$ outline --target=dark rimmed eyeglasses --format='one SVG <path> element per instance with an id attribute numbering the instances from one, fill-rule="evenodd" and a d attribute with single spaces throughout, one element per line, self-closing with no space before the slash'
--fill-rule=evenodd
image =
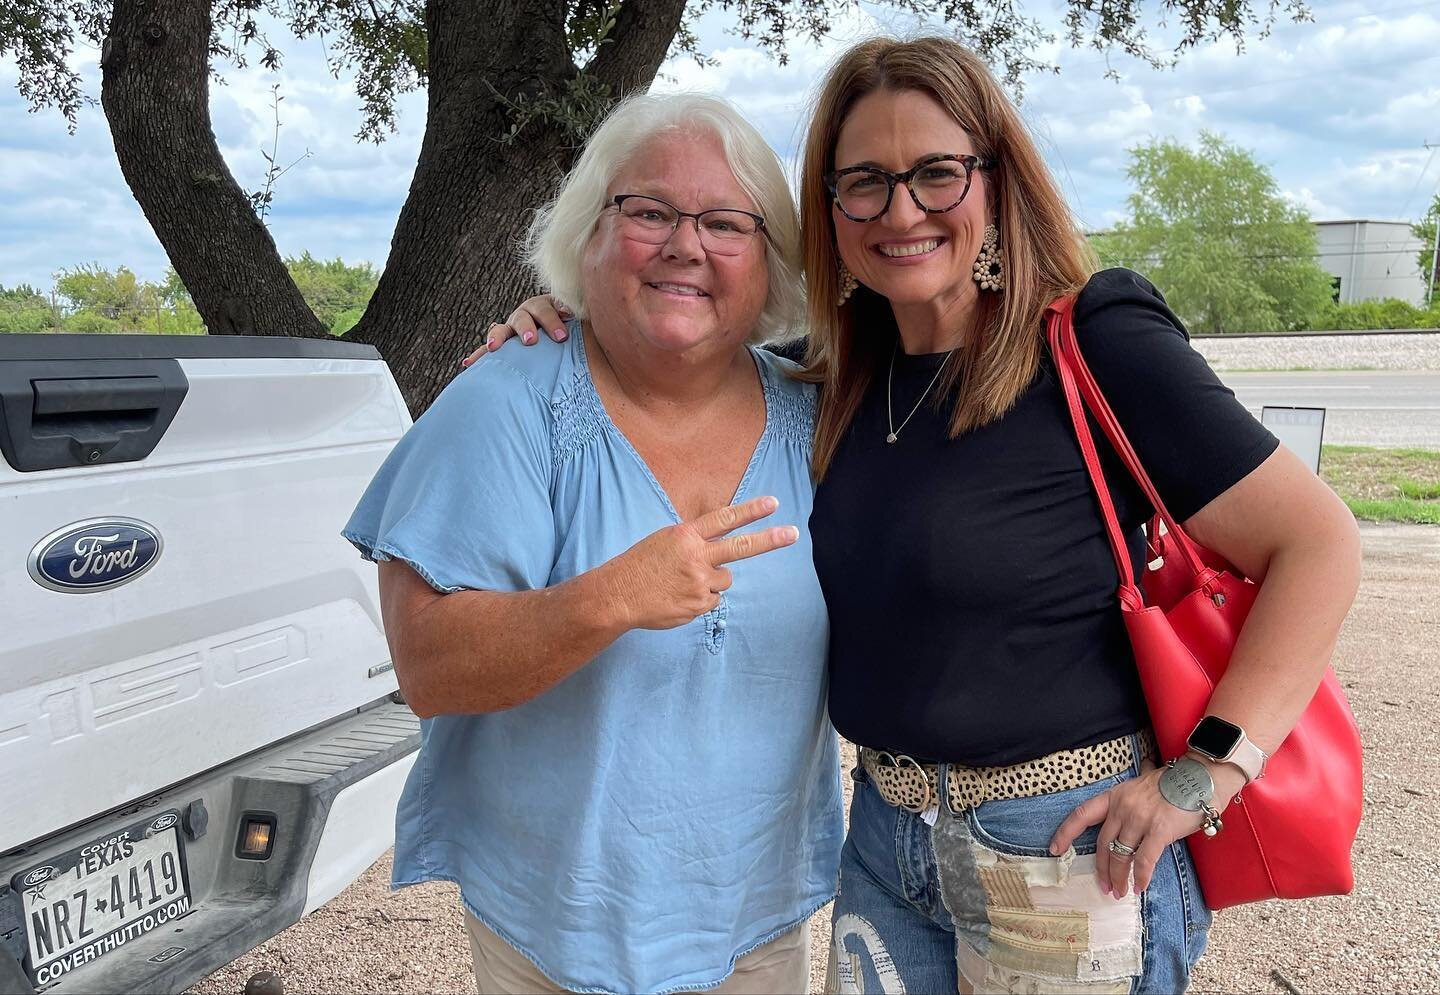
<path id="1" fill-rule="evenodd" d="M 719 208 L 696 212 L 686 212 L 658 198 L 643 195 L 621 194 L 613 197 L 607 208 L 613 207 L 626 224 L 630 236 L 642 242 L 662 245 L 671 238 L 684 218 L 692 219 L 702 245 L 707 251 L 725 255 L 735 255 L 744 251 L 757 234 L 765 234 L 765 220 L 763 216 L 737 209 Z"/>
<path id="2" fill-rule="evenodd" d="M 852 221 L 861 222 L 873 221 L 884 215 L 891 205 L 896 185 L 903 182 L 916 206 L 927 213 L 945 213 L 959 206 L 968 194 L 975 170 L 993 170 L 998 164 L 998 159 L 967 154 L 961 155 L 941 154 L 924 158 L 903 173 L 895 173 L 873 166 L 852 166 L 826 173 L 823 179 L 841 212 Z"/>

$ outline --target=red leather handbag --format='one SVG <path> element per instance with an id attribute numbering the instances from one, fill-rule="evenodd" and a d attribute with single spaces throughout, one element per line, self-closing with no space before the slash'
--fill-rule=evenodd
<path id="1" fill-rule="evenodd" d="M 1183 754 L 1190 731 L 1205 714 L 1215 686 L 1224 673 L 1259 588 L 1221 558 L 1192 540 L 1168 512 L 1080 354 L 1072 320 L 1073 296 L 1046 309 L 1048 342 L 1102 514 L 1120 578 L 1119 601 L 1161 753 L 1165 759 Z M 1270 759 L 1264 777 L 1244 787 L 1223 814 L 1224 829 L 1212 838 L 1198 832 L 1188 839 L 1206 903 L 1213 909 L 1272 898 L 1297 898 L 1347 893 L 1354 887 L 1350 855 L 1362 812 L 1361 744 L 1357 725 L 1333 671 L 1328 667 L 1318 690 L 1289 736 Z M 1087 408 L 1157 512 L 1147 528 L 1152 563 L 1142 587 L 1138 584 L 1085 414 Z"/>

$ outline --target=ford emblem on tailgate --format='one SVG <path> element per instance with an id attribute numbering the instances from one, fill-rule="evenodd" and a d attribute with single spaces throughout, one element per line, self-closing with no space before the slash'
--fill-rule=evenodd
<path id="1" fill-rule="evenodd" d="M 28 564 L 30 576 L 43 587 L 63 593 L 82 593 L 106 590 L 132 581 L 152 567 L 162 552 L 163 544 L 159 533 L 147 523 L 127 518 L 103 518 L 72 523 L 45 536 L 32 548 Z"/>

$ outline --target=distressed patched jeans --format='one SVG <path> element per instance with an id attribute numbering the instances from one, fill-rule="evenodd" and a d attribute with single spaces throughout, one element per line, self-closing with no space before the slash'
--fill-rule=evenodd
<path id="1" fill-rule="evenodd" d="M 1205 947 L 1210 918 L 1184 841 L 1168 847 L 1146 892 L 1117 900 L 1100 892 L 1094 873 L 1097 826 L 1077 838 L 1073 852 L 1056 858 L 1047 853 L 1051 836 L 1074 807 L 1136 773 L 1136 769 L 1086 786 L 1037 797 L 988 802 L 955 816 L 942 798 L 934 827 L 910 811 L 889 806 L 858 767 L 849 832 L 842 854 L 840 892 L 835 903 L 827 990 L 834 993 L 971 992 L 1034 993 L 1171 993 L 1185 990 L 1191 968 Z"/>

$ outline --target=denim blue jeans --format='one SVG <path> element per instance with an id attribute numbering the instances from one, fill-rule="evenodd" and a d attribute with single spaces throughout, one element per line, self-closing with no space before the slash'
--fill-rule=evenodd
<path id="1" fill-rule="evenodd" d="M 943 795 L 934 827 L 907 810 L 888 805 L 858 766 L 848 836 L 842 853 L 840 891 L 834 906 L 828 991 L 843 993 L 942 992 L 1177 993 L 1188 987 L 1190 969 L 1204 950 L 1210 920 L 1185 842 L 1168 847 L 1146 892 L 1117 900 L 1101 893 L 1093 873 L 1098 825 L 1076 839 L 1073 853 L 1052 858 L 1047 845 L 1062 821 L 1078 804 L 1139 773 L 1136 768 L 1093 784 L 1035 797 L 988 802 L 954 815 L 943 796 L 946 779 L 942 765 L 938 780 Z"/>

